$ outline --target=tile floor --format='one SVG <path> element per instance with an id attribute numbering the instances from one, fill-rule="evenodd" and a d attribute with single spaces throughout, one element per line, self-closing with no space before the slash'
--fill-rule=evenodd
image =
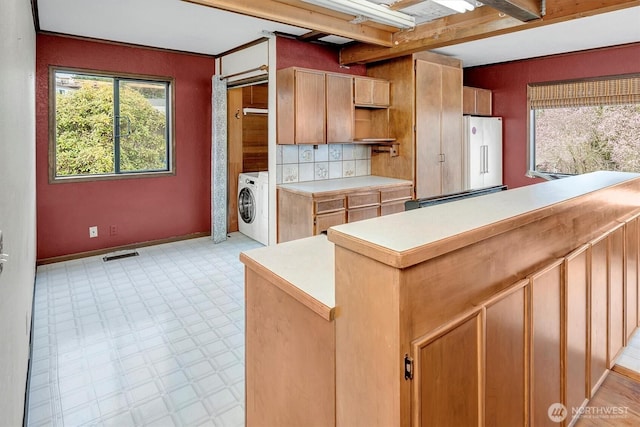
<path id="1" fill-rule="evenodd" d="M 105 262 L 99 256 L 43 266 L 37 269 L 34 312 L 33 350 L 28 409 L 28 426 L 241 426 L 244 422 L 244 283 L 243 265 L 238 260 L 239 252 L 262 245 L 238 233 L 233 233 L 227 241 L 216 245 L 207 237 L 138 249 L 140 256 Z"/>

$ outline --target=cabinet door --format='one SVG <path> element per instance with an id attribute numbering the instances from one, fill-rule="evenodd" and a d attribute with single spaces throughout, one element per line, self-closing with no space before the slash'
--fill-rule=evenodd
<path id="1" fill-rule="evenodd" d="M 478 312 L 466 320 L 453 324 L 449 330 L 435 337 L 413 343 L 415 359 L 414 400 L 418 404 L 414 406 L 414 426 L 478 426 L 480 418 L 480 384 L 481 352 L 480 344 L 481 316 Z"/>
<path id="2" fill-rule="evenodd" d="M 597 388 L 607 372 L 608 367 L 607 362 L 607 353 L 608 303 L 607 254 L 607 238 L 604 236 L 591 243 L 590 255 L 591 259 L 591 271 L 590 300 L 591 304 L 590 317 L 590 337 L 591 341 L 590 362 L 590 397 L 593 397 Z"/>
<path id="3" fill-rule="evenodd" d="M 390 103 L 390 86 L 388 81 L 378 79 L 358 77 L 354 77 L 354 100 L 356 105 L 378 107 L 388 107 Z"/>
<path id="4" fill-rule="evenodd" d="M 564 268 L 565 278 L 566 322 L 566 367 L 565 392 L 567 408 L 579 408 L 590 396 L 587 375 L 587 363 L 588 345 L 587 341 L 588 303 L 588 246 L 584 246 L 566 257 Z M 571 421 L 570 414 L 567 422 Z"/>
<path id="5" fill-rule="evenodd" d="M 528 282 L 524 281 L 515 285 L 503 296 L 488 304 L 486 310 L 486 358 L 485 409 L 485 426 L 517 426 L 526 425 L 527 412 L 526 408 L 527 366 L 526 359 L 527 355 L 527 330 Z"/>
<path id="6" fill-rule="evenodd" d="M 418 198 L 463 191 L 463 143 L 462 102 L 462 69 L 416 60 L 416 196 Z"/>
<path id="7" fill-rule="evenodd" d="M 481 89 L 475 88 L 475 114 L 483 116 L 492 116 L 492 91 L 485 89 Z"/>
<path id="8" fill-rule="evenodd" d="M 638 322 L 638 225 L 639 221 L 637 217 L 626 223 L 625 228 L 625 267 L 626 271 L 625 282 L 625 309 L 626 317 L 625 322 L 626 339 L 625 344 L 629 340 L 637 328 Z"/>
<path id="9" fill-rule="evenodd" d="M 475 88 L 466 86 L 463 86 L 463 114 L 473 115 L 476 114 L 476 100 L 475 96 L 476 96 Z"/>
<path id="10" fill-rule="evenodd" d="M 295 77 L 295 144 L 321 144 L 326 143 L 325 134 L 325 77 L 324 73 L 304 70 L 296 70 Z"/>
<path id="11" fill-rule="evenodd" d="M 608 237 L 609 265 L 609 353 L 609 368 L 612 368 L 624 345 L 624 323 L 625 317 L 624 308 L 624 228 L 621 226 L 611 232 Z"/>
<path id="12" fill-rule="evenodd" d="M 441 65 L 420 60 L 416 60 L 416 86 L 415 90 L 416 102 L 416 192 L 416 198 L 422 198 L 442 194 L 442 178 L 441 174 L 442 154 L 440 144 L 441 136 L 442 80 Z"/>
<path id="13" fill-rule="evenodd" d="M 463 160 L 462 107 L 462 71 L 459 67 L 441 66 L 442 79 L 441 134 L 441 151 L 443 155 L 442 184 L 442 194 L 446 194 L 463 191 Z"/>
<path id="14" fill-rule="evenodd" d="M 561 337 L 562 301 L 561 297 L 562 271 L 562 262 L 559 261 L 533 275 L 530 280 L 532 325 L 531 336 L 531 415 L 530 425 L 555 427 L 559 425 L 550 419 L 547 412 L 551 404 L 562 403 L 561 379 L 562 381 Z"/>
<path id="15" fill-rule="evenodd" d="M 352 77 L 343 75 L 326 74 L 326 134 L 326 139 L 328 143 L 341 143 L 353 141 L 354 135 L 354 121 L 353 90 Z"/>

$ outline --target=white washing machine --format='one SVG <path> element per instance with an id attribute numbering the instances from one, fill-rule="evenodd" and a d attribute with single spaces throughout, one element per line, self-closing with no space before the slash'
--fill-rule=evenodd
<path id="1" fill-rule="evenodd" d="M 252 172 L 239 174 L 238 183 L 238 219 L 239 231 L 249 237 L 265 245 L 268 245 L 268 171 L 262 172 Z"/>

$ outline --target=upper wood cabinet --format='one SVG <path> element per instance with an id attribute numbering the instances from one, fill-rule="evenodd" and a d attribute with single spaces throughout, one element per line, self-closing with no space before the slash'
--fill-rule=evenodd
<path id="1" fill-rule="evenodd" d="M 363 77 L 354 77 L 354 101 L 356 106 L 369 107 L 375 108 L 376 107 L 385 108 L 390 106 L 390 83 L 386 80 Z"/>
<path id="2" fill-rule="evenodd" d="M 486 116 L 492 116 L 492 93 L 490 90 L 465 86 L 463 88 L 463 114 Z"/>
<path id="3" fill-rule="evenodd" d="M 326 144 L 325 133 L 325 113 L 326 109 L 325 100 L 326 95 L 325 88 L 325 73 L 317 71 L 292 68 L 277 71 L 277 144 Z"/>
<path id="4" fill-rule="evenodd" d="M 349 75 L 327 73 L 322 71 L 294 68 L 289 68 L 277 71 L 277 144 L 308 144 L 343 143 L 354 141 L 353 77 Z"/>
<path id="5" fill-rule="evenodd" d="M 338 143 L 351 142 L 354 138 L 354 110 L 352 102 L 353 98 L 353 79 L 351 75 L 331 74 L 326 74 L 326 143 Z"/>

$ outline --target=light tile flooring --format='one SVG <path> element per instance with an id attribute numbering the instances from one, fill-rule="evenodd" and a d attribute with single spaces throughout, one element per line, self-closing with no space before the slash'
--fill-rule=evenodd
<path id="1" fill-rule="evenodd" d="M 33 345 L 28 410 L 28 426 L 240 426 L 244 424 L 244 276 L 238 253 L 261 245 L 239 233 L 233 233 L 226 242 L 214 244 L 208 237 L 137 249 L 140 256 L 105 262 L 99 256 L 38 267 L 36 276 Z"/>

